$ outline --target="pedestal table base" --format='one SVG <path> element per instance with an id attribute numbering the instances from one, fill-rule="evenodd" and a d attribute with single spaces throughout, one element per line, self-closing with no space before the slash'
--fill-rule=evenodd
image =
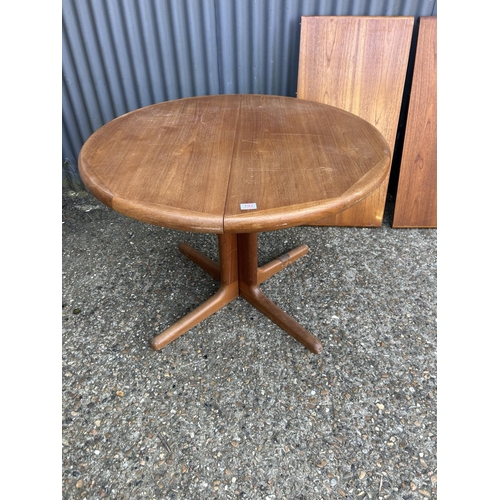
<path id="1" fill-rule="evenodd" d="M 242 297 L 312 352 L 316 354 L 321 353 L 322 345 L 320 341 L 264 295 L 259 285 L 264 281 L 308 252 L 308 246 L 302 245 L 263 266 L 258 267 L 258 233 L 243 234 L 224 234 L 218 235 L 219 250 L 219 264 L 213 261 L 200 252 L 185 244 L 178 246 L 181 252 L 220 282 L 219 290 L 213 296 L 154 338 L 151 345 L 155 350 L 159 350 L 239 296 Z"/>

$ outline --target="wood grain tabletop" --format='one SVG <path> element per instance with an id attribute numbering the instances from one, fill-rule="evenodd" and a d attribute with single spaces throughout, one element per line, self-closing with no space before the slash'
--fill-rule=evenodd
<path id="1" fill-rule="evenodd" d="M 100 128 L 86 141 L 79 155 L 79 173 L 88 190 L 104 204 L 124 215 L 149 223 L 181 230 L 221 234 L 265 231 L 306 224 L 330 214 L 337 213 L 365 198 L 383 182 L 390 168 L 390 149 L 385 139 L 375 127 L 353 114 L 325 104 L 289 97 L 262 95 L 214 95 L 168 101 L 141 108 L 116 118 Z"/>

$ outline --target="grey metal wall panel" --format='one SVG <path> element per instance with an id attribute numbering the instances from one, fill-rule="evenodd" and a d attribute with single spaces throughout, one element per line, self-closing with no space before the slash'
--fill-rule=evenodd
<path id="1" fill-rule="evenodd" d="M 101 125 L 124 113 L 156 102 L 197 95 L 233 93 L 256 93 L 294 96 L 296 91 L 300 34 L 300 19 L 302 15 L 374 15 L 393 16 L 400 15 L 421 16 L 436 15 L 436 0 L 63 0 L 62 8 L 63 130 L 63 177 L 78 184 L 77 158 L 83 142 Z"/>

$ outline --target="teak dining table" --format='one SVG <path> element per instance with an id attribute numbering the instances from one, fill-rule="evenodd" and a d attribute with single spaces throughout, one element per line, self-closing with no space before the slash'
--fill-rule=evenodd
<path id="1" fill-rule="evenodd" d="M 88 190 L 101 202 L 119 213 L 143 222 L 178 230 L 217 234 L 220 262 L 214 261 L 190 246 L 181 243 L 179 250 L 221 283 L 218 292 L 154 338 L 151 347 L 159 350 L 239 296 L 246 300 L 313 353 L 322 352 L 322 342 L 264 295 L 259 284 L 306 253 L 309 247 L 303 245 L 262 266 L 258 267 L 258 233 L 307 224 L 348 208 L 366 197 L 380 185 L 389 172 L 391 154 L 387 142 L 374 126 L 349 112 L 324 104 L 290 97 L 263 95 L 214 95 L 179 99 L 146 106 L 113 119 L 93 133 L 81 149 L 78 162 L 80 176 Z"/>

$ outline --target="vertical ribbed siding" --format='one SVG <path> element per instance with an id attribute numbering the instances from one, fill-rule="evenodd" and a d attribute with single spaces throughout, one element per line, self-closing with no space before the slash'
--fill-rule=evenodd
<path id="1" fill-rule="evenodd" d="M 300 34 L 300 19 L 302 15 L 350 15 L 421 16 L 436 15 L 436 0 L 140 0 L 63 0 L 62 38 L 63 94 L 63 176 L 74 182 L 79 182 L 76 164 L 78 154 L 85 140 L 100 126 L 123 113 L 157 102 L 197 95 L 234 93 L 256 93 L 294 96 L 296 91 Z"/>

